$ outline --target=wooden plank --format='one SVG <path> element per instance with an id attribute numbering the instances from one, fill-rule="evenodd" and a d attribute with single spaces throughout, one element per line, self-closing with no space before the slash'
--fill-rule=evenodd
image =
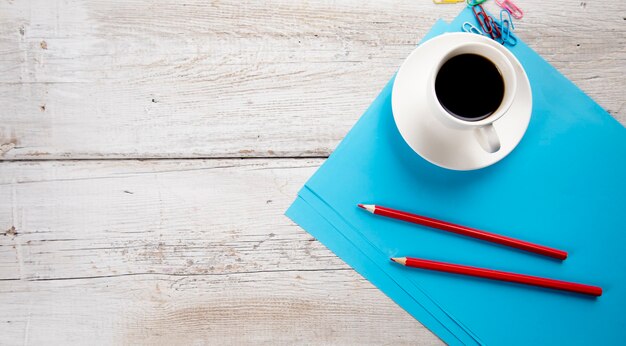
<path id="1" fill-rule="evenodd" d="M 266 160 L 49 161 L 0 163 L 0 344 L 84 343 L 87 339 L 103 344 L 242 343 L 281 344 L 299 342 L 318 344 L 441 344 L 436 337 L 318 242 L 283 215 L 301 185 L 323 160 Z"/>
<path id="2" fill-rule="evenodd" d="M 330 271 L 272 273 L 266 272 L 250 275 L 209 276 L 205 275 L 179 277 L 158 275 L 101 279 L 33 282 L 0 283 L 0 302 L 3 308 L 0 313 L 0 342 L 4 345 L 27 344 L 84 344 L 89 341 L 98 344 L 157 344 L 161 345 L 200 344 L 218 345 L 229 344 L 340 344 L 363 345 L 402 344 L 439 345 L 443 343 L 370 284 L 352 271 Z"/>
<path id="3" fill-rule="evenodd" d="M 382 2 L 342 1 L 190 1 L 180 4 L 164 0 L 94 1 L 32 1 L 0 2 L 0 154 L 5 159 L 244 157 L 327 156 L 437 18 L 452 19 L 464 5 L 435 5 L 430 1 L 399 0 Z M 594 2 L 525 0 L 522 5 L 526 15 L 517 25 L 518 35 L 622 122 L 626 121 L 624 70 L 626 66 L 626 1 Z M 494 3 L 487 3 L 489 10 L 498 10 Z"/>

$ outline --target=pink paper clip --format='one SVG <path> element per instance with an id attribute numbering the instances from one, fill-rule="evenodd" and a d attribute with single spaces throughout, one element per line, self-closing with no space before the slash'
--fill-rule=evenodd
<path id="1" fill-rule="evenodd" d="M 498 5 L 509 12 L 513 17 L 517 19 L 521 19 L 523 16 L 524 12 L 511 1 L 509 0 L 495 0 L 496 4 Z"/>

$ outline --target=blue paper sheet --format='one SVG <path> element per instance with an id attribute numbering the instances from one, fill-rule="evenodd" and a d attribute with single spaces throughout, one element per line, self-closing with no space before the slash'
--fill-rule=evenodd
<path id="1" fill-rule="evenodd" d="M 476 171 L 461 172 L 442 169 L 423 160 L 404 143 L 394 123 L 390 106 L 392 79 L 327 161 L 304 186 L 287 215 L 304 228 L 446 342 L 450 344 L 613 344 L 626 341 L 626 231 L 622 216 L 626 201 L 626 130 L 599 106 L 521 41 L 511 49 L 526 70 L 533 90 L 533 115 L 526 134 L 516 149 L 498 164 Z M 372 215 L 356 208 L 356 203 L 379 204 L 475 227 L 568 251 L 570 258 L 561 262 L 501 246 Z M 388 261 L 392 256 L 410 256 L 529 274 L 602 286 L 605 294 L 596 298 L 546 289 L 402 267 Z M 459 31 L 463 22 L 475 20 L 467 8 L 449 25 L 439 21 L 424 39 L 449 31 Z"/>

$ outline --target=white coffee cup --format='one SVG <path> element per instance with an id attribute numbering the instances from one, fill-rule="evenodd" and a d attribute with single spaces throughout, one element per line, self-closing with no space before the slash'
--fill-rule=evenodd
<path id="1" fill-rule="evenodd" d="M 469 33 L 454 32 L 441 34 L 422 43 L 414 49 L 404 61 L 394 79 L 391 100 L 393 119 L 402 138 L 414 152 L 429 162 L 443 168 L 462 171 L 480 169 L 495 164 L 511 153 L 523 138 L 532 116 L 532 92 L 529 80 L 522 65 L 508 48 L 485 36 Z"/>
<path id="2" fill-rule="evenodd" d="M 493 125 L 494 122 L 506 114 L 514 100 L 516 94 L 517 80 L 516 72 L 511 62 L 502 52 L 490 45 L 479 42 L 464 42 L 449 48 L 437 65 L 433 66 L 428 82 L 429 84 L 428 103 L 433 115 L 446 126 L 458 129 L 473 130 L 475 138 L 483 149 L 488 153 L 494 153 L 501 149 L 500 139 Z M 449 59 L 462 54 L 472 54 L 481 56 L 493 63 L 498 70 L 502 78 L 504 86 L 504 93 L 499 106 L 490 115 L 483 119 L 474 121 L 461 118 L 447 111 L 441 104 L 436 94 L 435 83 L 437 75 L 441 68 Z M 476 102 L 480 102 L 480 92 L 476 90 L 471 90 L 471 81 L 458 80 L 458 88 L 469 88 L 467 92 L 476 93 Z"/>

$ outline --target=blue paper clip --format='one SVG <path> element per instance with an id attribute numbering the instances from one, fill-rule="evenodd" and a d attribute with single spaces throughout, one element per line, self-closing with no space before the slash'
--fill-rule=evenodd
<path id="1" fill-rule="evenodd" d="M 499 28 L 501 32 L 500 43 L 503 45 L 507 44 L 511 46 L 515 46 L 518 40 L 511 32 L 515 29 L 511 16 L 510 12 L 506 10 L 502 10 L 500 13 L 500 22 L 494 20 L 495 25 Z M 505 13 L 508 18 L 504 18 Z"/>
<path id="2" fill-rule="evenodd" d="M 506 32 L 506 37 L 503 33 L 503 35 L 500 39 L 495 41 L 499 42 L 503 45 L 515 46 L 517 44 L 518 40 L 510 31 L 508 22 L 502 23 L 495 21 L 494 24 L 496 26 L 504 32 Z"/>
<path id="3" fill-rule="evenodd" d="M 479 35 L 483 35 L 483 33 L 480 29 L 469 22 L 464 22 L 462 26 L 462 30 L 465 32 L 477 34 Z"/>
<path id="4" fill-rule="evenodd" d="M 513 30 L 515 29 L 511 15 L 511 13 L 507 10 L 501 10 L 500 15 L 500 23 L 503 23 L 505 20 L 509 22 L 511 30 Z M 507 19 L 503 19 L 503 14 L 506 14 L 508 18 Z"/>

